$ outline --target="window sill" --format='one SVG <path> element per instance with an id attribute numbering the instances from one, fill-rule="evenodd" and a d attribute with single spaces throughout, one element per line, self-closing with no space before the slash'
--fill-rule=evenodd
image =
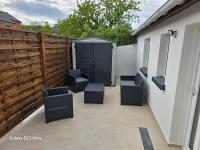
<path id="1" fill-rule="evenodd" d="M 147 71 L 148 73 L 148 68 L 147 67 L 143 67 L 141 68 L 140 69 L 140 70 L 145 77 L 149 76 L 148 75 Z"/>
<path id="2" fill-rule="evenodd" d="M 162 76 L 154 76 L 156 77 L 152 77 L 152 81 L 157 85 L 160 90 L 165 90 L 165 78 Z"/>

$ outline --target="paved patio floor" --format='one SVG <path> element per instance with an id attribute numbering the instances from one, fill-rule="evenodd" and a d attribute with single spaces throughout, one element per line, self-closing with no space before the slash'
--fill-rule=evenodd
<path id="1" fill-rule="evenodd" d="M 128 106 L 120 106 L 120 95 L 119 86 L 115 87 L 105 87 L 105 93 L 104 104 L 84 104 L 83 99 L 83 92 L 73 95 L 74 101 L 74 118 L 57 121 L 46 124 L 44 116 L 44 108 L 42 107 L 39 109 L 32 115 L 28 118 L 20 125 L 10 132 L 7 135 L 0 139 L 0 149 L 3 150 L 144 150 L 138 127 L 144 127 L 148 129 L 155 150 L 178 150 L 181 148 L 175 147 L 168 147 L 160 130 L 154 118 L 148 105 L 142 107 Z M 14 140 L 15 136 L 23 139 Z M 26 136 L 26 140 L 24 140 L 24 136 Z"/>

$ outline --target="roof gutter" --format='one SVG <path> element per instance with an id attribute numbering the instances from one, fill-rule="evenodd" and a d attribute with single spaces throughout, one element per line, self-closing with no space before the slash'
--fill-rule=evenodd
<path id="1" fill-rule="evenodd" d="M 158 20 L 161 16 L 166 15 L 168 11 L 175 7 L 175 6 L 183 4 L 186 0 L 170 0 L 167 2 L 157 11 L 144 23 L 137 29 L 132 33 L 132 36 L 135 36 L 141 31 L 152 24 L 154 22 Z"/>

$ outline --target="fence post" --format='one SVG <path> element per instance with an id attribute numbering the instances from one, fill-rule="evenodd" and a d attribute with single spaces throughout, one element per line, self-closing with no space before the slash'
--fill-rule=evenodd
<path id="1" fill-rule="evenodd" d="M 67 65 L 68 69 L 67 67 L 68 71 L 70 68 L 70 49 L 69 42 L 70 44 L 69 40 L 70 42 L 69 38 L 66 38 L 67 50 L 67 60 L 68 60 Z"/>
<path id="2" fill-rule="evenodd" d="M 46 77 L 47 79 L 46 72 L 46 59 L 45 48 L 45 44 L 44 33 L 40 32 L 40 46 L 41 44 L 40 48 L 41 46 L 42 58 L 42 65 L 43 75 L 44 83 L 47 87 L 47 81 Z"/>

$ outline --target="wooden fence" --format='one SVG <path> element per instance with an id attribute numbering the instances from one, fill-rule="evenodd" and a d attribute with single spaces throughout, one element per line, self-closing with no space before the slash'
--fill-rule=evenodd
<path id="1" fill-rule="evenodd" d="M 45 84 L 50 87 L 62 86 L 64 83 L 64 75 L 68 70 L 70 66 L 69 46 L 69 40 L 65 38 L 56 36 L 48 35 L 45 34 L 22 30 L 17 30 L 6 28 L 0 28 L 0 137 L 6 133 L 18 124 L 43 104 L 41 89 L 41 84 Z"/>

